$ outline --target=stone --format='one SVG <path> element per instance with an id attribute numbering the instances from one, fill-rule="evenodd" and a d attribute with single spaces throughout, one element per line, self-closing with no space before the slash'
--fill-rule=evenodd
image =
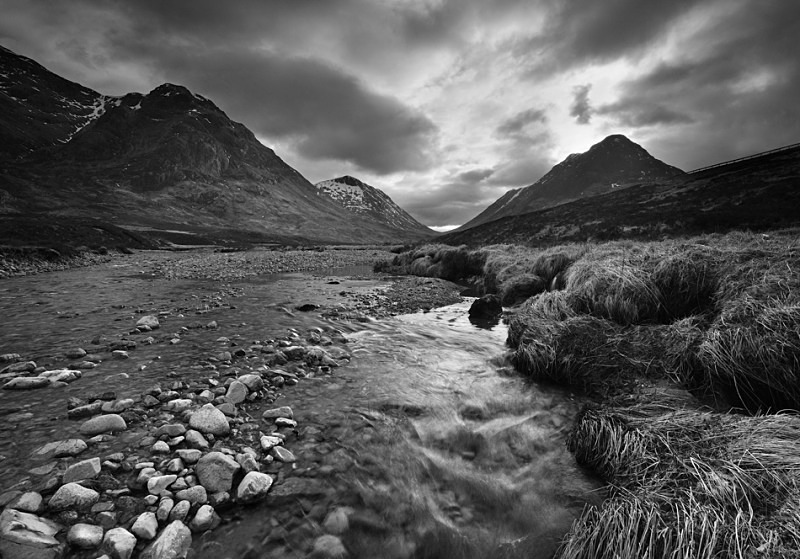
<path id="1" fill-rule="evenodd" d="M 129 353 L 125 350 L 113 350 L 112 353 L 112 359 L 118 359 L 120 360 L 129 358 Z"/>
<path id="2" fill-rule="evenodd" d="M 288 503 L 292 503 L 304 498 L 314 500 L 327 493 L 326 486 L 318 480 L 298 477 L 289 477 L 274 485 L 270 491 L 270 503 L 279 506 Z"/>
<path id="3" fill-rule="evenodd" d="M 179 520 L 175 520 L 166 526 L 153 543 L 145 549 L 141 556 L 144 559 L 186 559 L 192 544 L 192 539 L 191 532 L 188 527 Z"/>
<path id="4" fill-rule="evenodd" d="M 93 402 L 89 404 L 78 406 L 72 409 L 68 410 L 67 415 L 68 419 L 76 419 L 94 416 L 101 413 L 103 402 Z"/>
<path id="5" fill-rule="evenodd" d="M 131 531 L 138 539 L 150 541 L 157 535 L 158 529 L 158 521 L 154 512 L 146 511 L 138 516 L 131 527 Z"/>
<path id="6" fill-rule="evenodd" d="M 272 435 L 265 435 L 260 438 L 260 444 L 263 451 L 268 452 L 274 447 L 282 444 L 284 440 L 279 437 Z"/>
<path id="7" fill-rule="evenodd" d="M 84 487 L 77 483 L 68 483 L 61 486 L 50 499 L 48 506 L 53 510 L 76 509 L 82 510 L 91 508 L 99 499 L 99 493 L 91 489 Z"/>
<path id="8" fill-rule="evenodd" d="M 342 542 L 337 536 L 326 534 L 317 538 L 314 542 L 311 557 L 318 559 L 342 559 L 346 558 L 348 554 Z"/>
<path id="9" fill-rule="evenodd" d="M 190 446 L 192 449 L 205 450 L 209 448 L 209 444 L 206 438 L 198 431 L 191 429 L 186 432 L 185 440 L 188 446 Z"/>
<path id="10" fill-rule="evenodd" d="M 179 474 L 184 470 L 185 466 L 182 459 L 178 458 L 173 458 L 168 462 L 166 467 L 166 471 L 170 473 Z"/>
<path id="11" fill-rule="evenodd" d="M 196 474 L 200 483 L 209 493 L 213 493 L 223 491 L 228 492 L 231 490 L 233 477 L 240 467 L 238 463 L 229 456 L 220 452 L 214 451 L 203 456 L 197 463 L 195 468 Z"/>
<path id="12" fill-rule="evenodd" d="M 247 473 L 260 470 L 258 462 L 256 458 L 252 453 L 245 452 L 236 455 L 236 460 L 242 468 L 243 472 Z"/>
<path id="13" fill-rule="evenodd" d="M 0 355 L 0 363 L 7 363 L 16 362 L 21 359 L 21 355 L 17 353 L 8 353 Z"/>
<path id="14" fill-rule="evenodd" d="M 237 489 L 236 493 L 236 497 L 239 502 L 244 503 L 254 502 L 265 498 L 274 481 L 270 475 L 255 471 L 251 471 L 244 476 Z"/>
<path id="15" fill-rule="evenodd" d="M 188 501 L 178 501 L 171 510 L 169 514 L 168 520 L 171 521 L 178 520 L 183 521 L 187 518 L 191 508 L 191 503 Z"/>
<path id="16" fill-rule="evenodd" d="M 323 528 L 328 534 L 339 535 L 344 534 L 349 528 L 349 515 L 352 513 L 353 509 L 349 507 L 337 507 L 327 515 L 323 523 Z"/>
<path id="17" fill-rule="evenodd" d="M 292 452 L 285 448 L 281 446 L 274 446 L 271 451 L 271 455 L 277 460 L 281 462 L 288 463 L 292 463 L 297 460 L 295 456 Z"/>
<path id="18" fill-rule="evenodd" d="M 137 541 L 135 536 L 127 530 L 121 527 L 117 527 L 107 531 L 103 539 L 102 550 L 109 555 L 110 559 L 130 559 L 133 553 Z"/>
<path id="19" fill-rule="evenodd" d="M 500 297 L 494 294 L 487 294 L 473 302 L 468 312 L 470 318 L 480 320 L 493 320 L 502 315 L 503 309 L 501 302 Z"/>
<path id="20" fill-rule="evenodd" d="M 177 475 L 171 474 L 151 477 L 147 482 L 147 488 L 149 493 L 155 495 L 159 495 L 169 487 L 173 483 L 177 480 Z"/>
<path id="21" fill-rule="evenodd" d="M 254 374 L 247 374 L 239 376 L 237 380 L 246 386 L 250 392 L 256 392 L 264 388 L 264 384 L 263 380 L 260 375 Z"/>
<path id="22" fill-rule="evenodd" d="M 189 422 L 190 427 L 203 433 L 209 433 L 218 436 L 226 435 L 230 433 L 230 426 L 227 419 L 223 413 L 209 403 L 203 406 L 191 415 Z"/>
<path id="23" fill-rule="evenodd" d="M 99 513 L 95 517 L 95 521 L 105 530 L 115 527 L 117 524 L 117 516 L 115 512 L 108 511 L 104 511 Z"/>
<path id="24" fill-rule="evenodd" d="M 129 495 L 124 495 L 117 498 L 115 504 L 116 509 L 119 515 L 119 524 L 125 524 L 131 519 L 137 516 L 146 510 L 146 504 L 142 498 Z"/>
<path id="25" fill-rule="evenodd" d="M 212 506 L 205 504 L 198 509 L 194 517 L 188 527 L 194 532 L 199 532 L 208 530 L 212 530 L 218 526 L 220 522 L 220 518 L 217 514 Z"/>
<path id="26" fill-rule="evenodd" d="M 171 452 L 170 447 L 168 443 L 164 441 L 156 441 L 151 448 L 151 452 L 154 454 L 167 454 Z"/>
<path id="27" fill-rule="evenodd" d="M 289 346 L 282 349 L 284 354 L 289 360 L 293 361 L 298 360 L 302 360 L 306 353 L 306 348 L 299 346 Z"/>
<path id="28" fill-rule="evenodd" d="M 274 423 L 276 427 L 280 428 L 284 427 L 289 428 L 297 428 L 297 423 L 295 420 L 281 417 L 274 419 Z"/>
<path id="29" fill-rule="evenodd" d="M 174 500 L 170 497 L 162 497 L 159 502 L 156 512 L 157 519 L 160 523 L 164 523 L 168 520 L 170 512 L 171 512 L 174 506 Z"/>
<path id="30" fill-rule="evenodd" d="M 0 557 L 7 559 L 54 559 L 62 557 L 63 547 L 54 536 L 61 530 L 61 526 L 51 521 L 32 514 L 7 508 L 0 515 Z"/>
<path id="31" fill-rule="evenodd" d="M 101 463 L 100 458 L 96 457 L 90 459 L 84 460 L 71 465 L 67 469 L 63 476 L 62 483 L 67 483 L 76 482 L 84 480 L 97 478 L 101 471 Z"/>
<path id="32" fill-rule="evenodd" d="M 202 451 L 195 449 L 178 449 L 177 452 L 178 456 L 182 459 L 185 464 L 195 464 L 199 459 L 202 455 Z"/>
<path id="33" fill-rule="evenodd" d="M 85 357 L 88 353 L 82 348 L 77 347 L 70 349 L 65 352 L 65 356 L 69 359 L 79 359 Z"/>
<path id="34" fill-rule="evenodd" d="M 20 495 L 8 504 L 8 508 L 14 509 L 18 511 L 37 514 L 42 509 L 43 499 L 40 493 L 33 491 L 29 491 Z"/>
<path id="35" fill-rule="evenodd" d="M 160 404 L 160 401 L 155 397 L 151 395 L 146 395 L 142 400 L 142 405 L 148 408 L 151 408 L 156 406 Z"/>
<path id="36" fill-rule="evenodd" d="M 83 549 L 95 549 L 101 545 L 104 533 L 103 527 L 91 524 L 83 523 L 78 523 L 71 527 L 67 534 L 67 541 L 71 546 Z"/>
<path id="37" fill-rule="evenodd" d="M 283 406 L 282 407 L 266 410 L 262 415 L 262 419 L 267 420 L 273 420 L 277 418 L 284 418 L 293 419 L 293 412 L 290 406 Z"/>
<path id="38" fill-rule="evenodd" d="M 184 398 L 179 398 L 168 401 L 164 407 L 165 410 L 171 411 L 177 414 L 181 413 L 187 410 L 192 406 L 194 402 L 190 399 Z"/>
<path id="39" fill-rule="evenodd" d="M 243 383 L 235 379 L 229 386 L 226 395 L 228 402 L 232 404 L 238 404 L 244 402 L 249 392 L 247 386 Z"/>
<path id="40" fill-rule="evenodd" d="M 117 413 L 122 412 L 126 410 L 135 405 L 135 401 L 129 398 L 127 399 L 123 399 L 110 401 L 102 403 L 101 411 L 104 413 Z"/>
<path id="41" fill-rule="evenodd" d="M 175 498 L 180 501 L 184 500 L 189 502 L 193 505 L 198 504 L 205 504 L 208 500 L 206 488 L 202 485 L 198 485 L 179 491 L 175 492 Z"/>
<path id="42" fill-rule="evenodd" d="M 33 361 L 28 361 L 26 362 L 22 362 L 14 363 L 10 365 L 3 369 L 0 373 L 25 373 L 34 371 L 37 367 L 37 364 Z"/>
<path id="43" fill-rule="evenodd" d="M 44 377 L 17 377 L 12 379 L 2 387 L 5 390 L 26 390 L 43 388 L 51 385 L 50 380 Z"/>
<path id="44" fill-rule="evenodd" d="M 171 437 L 175 437 L 184 435 L 187 431 L 186 426 L 180 423 L 175 424 L 166 424 L 161 426 L 155 431 L 154 436 L 158 438 L 164 435 Z"/>
<path id="45" fill-rule="evenodd" d="M 160 328 L 160 324 L 157 316 L 153 315 L 145 315 L 138 320 L 136 324 L 137 327 L 141 326 L 145 326 L 152 330 Z"/>
<path id="46" fill-rule="evenodd" d="M 82 377 L 82 372 L 78 370 L 66 369 L 58 369 L 45 371 L 37 376 L 41 378 L 47 378 L 52 383 L 60 382 L 69 383 L 74 381 Z"/>
<path id="47" fill-rule="evenodd" d="M 119 414 L 106 414 L 95 417 L 83 423 L 79 429 L 80 433 L 86 436 L 92 436 L 105 433 L 123 431 L 127 429 L 127 425 L 124 419 Z"/>
<path id="48" fill-rule="evenodd" d="M 89 446 L 81 439 L 66 439 L 59 441 L 51 442 L 41 447 L 34 451 L 33 455 L 37 457 L 42 457 L 51 455 L 55 458 L 75 456 L 86 450 Z"/>

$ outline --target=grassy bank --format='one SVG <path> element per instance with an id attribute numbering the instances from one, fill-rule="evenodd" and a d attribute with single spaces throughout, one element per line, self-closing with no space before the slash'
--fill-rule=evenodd
<path id="1" fill-rule="evenodd" d="M 656 242 L 616 242 L 559 246 L 543 250 L 507 245 L 471 249 L 436 244 L 401 253 L 380 269 L 471 282 L 481 293 L 497 293 L 506 306 L 517 305 L 510 319 L 508 340 L 516 369 L 534 380 L 571 386 L 595 397 L 597 405 L 578 417 L 568 444 L 578 461 L 593 470 L 609 484 L 609 497 L 601 507 L 588 509 L 568 535 L 558 555 L 565 558 L 638 557 L 795 557 L 800 555 L 800 502 L 797 485 L 800 465 L 800 353 L 800 230 L 787 230 L 768 235 L 735 233 Z"/>

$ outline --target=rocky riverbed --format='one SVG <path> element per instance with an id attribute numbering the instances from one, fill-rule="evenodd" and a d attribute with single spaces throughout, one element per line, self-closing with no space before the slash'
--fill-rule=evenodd
<path id="1" fill-rule="evenodd" d="M 45 341 L 12 335 L 13 324 L 3 325 L 0 373 L 3 453 L 0 534 L 0 554 L 4 557 L 174 557 L 220 555 L 214 547 L 214 528 L 241 515 L 242 507 L 262 501 L 274 508 L 297 508 L 325 530 L 310 531 L 308 522 L 292 513 L 273 515 L 273 536 L 263 547 L 297 556 L 336 557 L 345 549 L 339 535 L 351 509 L 325 498 L 324 479 L 340 470 L 341 461 L 320 459 L 336 450 L 330 443 L 314 445 L 319 460 L 299 464 L 293 445 L 325 438 L 319 428 L 296 423 L 296 409 L 280 404 L 283 394 L 312 379 L 329 379 L 352 358 L 346 335 L 358 323 L 392 315 L 435 308 L 458 300 L 458 286 L 439 280 L 414 278 L 388 279 L 371 275 L 371 262 L 386 255 L 379 251 L 350 249 L 339 251 L 267 251 L 228 253 L 140 253 L 101 264 L 123 271 L 111 286 L 92 297 L 78 292 L 80 272 L 67 273 L 69 291 L 60 292 L 61 276 L 44 274 L 27 286 L 0 283 L 0 289 L 57 293 L 61 298 L 45 310 L 65 319 L 51 331 L 60 338 L 58 347 L 48 348 Z M 228 323 L 252 293 L 267 287 L 259 282 L 265 273 L 317 270 L 302 277 L 309 285 L 299 299 L 281 301 L 268 311 L 283 319 L 282 335 L 260 336 L 245 323 Z M 182 302 L 164 284 L 192 279 L 210 280 L 205 292 L 181 292 Z M 147 294 L 127 291 L 127 282 L 150 290 Z M 73 324 L 85 323 L 90 313 L 93 334 Z M 332 268 L 343 268 L 357 275 L 332 275 Z M 88 267 L 85 278 L 104 271 Z M 89 302 L 106 304 L 100 308 L 82 308 Z M 15 307 L 16 318 L 27 315 Z M 257 282 L 228 284 L 243 279 Z"/>

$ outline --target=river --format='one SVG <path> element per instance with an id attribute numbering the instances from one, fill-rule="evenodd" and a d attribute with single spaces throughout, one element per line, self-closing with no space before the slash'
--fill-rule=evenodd
<path id="1" fill-rule="evenodd" d="M 220 510 L 222 526 L 194 539 L 193 557 L 306 557 L 312 543 L 325 532 L 336 532 L 352 557 L 421 558 L 448 557 L 551 557 L 562 535 L 588 502 L 596 502 L 598 485 L 578 468 L 564 446 L 565 435 L 582 403 L 564 391 L 524 383 L 507 364 L 505 324 L 474 325 L 467 317 L 470 300 L 428 312 L 367 321 L 324 320 L 319 312 L 301 313 L 293 308 L 304 302 L 331 309 L 345 301 L 366 300 L 389 283 L 365 269 L 272 275 L 225 283 L 208 280 L 167 280 L 151 274 L 147 265 L 133 261 L 0 281 L 0 353 L 15 352 L 48 368 L 65 367 L 64 351 L 80 346 L 90 352 L 128 333 L 142 313 L 160 313 L 163 321 L 154 345 L 139 345 L 126 360 L 106 360 L 66 387 L 19 392 L 1 391 L 0 491 L 39 488 L 48 475 L 31 474 L 33 468 L 51 465 L 56 473 L 69 459 L 56 464 L 36 462 L 32 452 L 46 442 L 76 436 L 78 422 L 66 420 L 67 399 L 113 390 L 117 398 L 136 397 L 148 386 L 180 379 L 188 383 L 208 375 L 206 358 L 223 348 L 222 336 L 245 347 L 252 342 L 332 326 L 345 333 L 352 359 L 332 374 L 303 379 L 271 405 L 291 405 L 298 424 L 296 435 L 285 444 L 299 458 L 291 470 L 279 473 L 282 482 L 292 477 L 297 489 L 282 500 Z M 87 452 L 101 455 L 117 451 L 144 454 L 136 445 L 148 426 L 141 425 Z M 267 404 L 247 410 L 255 418 Z M 217 329 L 203 327 L 214 319 Z M 166 342 L 174 333 L 179 343 Z"/>

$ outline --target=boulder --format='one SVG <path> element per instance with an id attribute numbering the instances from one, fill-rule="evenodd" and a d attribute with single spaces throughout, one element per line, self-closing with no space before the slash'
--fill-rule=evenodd
<path id="1" fill-rule="evenodd" d="M 51 383 L 49 379 L 44 377 L 17 377 L 12 379 L 2 387 L 5 390 L 26 390 L 42 388 L 49 386 Z"/>
<path id="2" fill-rule="evenodd" d="M 237 380 L 247 387 L 249 391 L 254 392 L 264 389 L 264 384 L 263 380 L 260 375 L 254 374 L 247 374 L 239 376 Z"/>
<path id="3" fill-rule="evenodd" d="M 192 414 L 189 421 L 190 427 L 204 433 L 209 433 L 218 436 L 226 435 L 230 433 L 230 426 L 227 419 L 224 414 L 210 403 L 203 406 Z"/>
<path id="4" fill-rule="evenodd" d="M 249 392 L 247 386 L 243 383 L 235 379 L 229 386 L 226 394 L 226 398 L 229 403 L 236 404 L 244 402 Z"/>
<path id="5" fill-rule="evenodd" d="M 151 329 L 156 329 L 160 327 L 160 323 L 156 315 L 145 315 L 138 320 L 136 324 L 137 327 L 141 326 L 145 326 Z"/>
<path id="6" fill-rule="evenodd" d="M 469 310 L 469 317 L 473 319 L 482 320 L 490 320 L 498 318 L 502 314 L 503 310 L 500 298 L 496 295 L 492 294 L 488 294 L 474 301 Z"/>
<path id="7" fill-rule="evenodd" d="M 180 501 L 187 501 L 193 505 L 197 504 L 200 505 L 205 504 L 208 500 L 206 488 L 202 485 L 198 485 L 179 491 L 175 492 L 175 498 Z"/>
<path id="8" fill-rule="evenodd" d="M 67 483 L 76 482 L 88 479 L 93 479 L 99 475 L 101 470 L 101 463 L 100 458 L 97 457 L 81 461 L 69 466 L 63 476 L 63 483 Z"/>
<path id="9" fill-rule="evenodd" d="M 97 525 L 82 523 L 78 523 L 71 527 L 67 534 L 67 541 L 71 546 L 83 549 L 94 549 L 100 546 L 102 542 L 104 531 L 102 527 Z"/>
<path id="10" fill-rule="evenodd" d="M 221 520 L 215 511 L 214 508 L 207 504 L 205 504 L 199 508 L 189 525 L 190 529 L 194 532 L 199 532 L 208 530 L 212 530 L 218 526 Z"/>
<path id="11" fill-rule="evenodd" d="M 55 534 L 61 530 L 61 526 L 51 521 L 32 514 L 11 509 L 5 509 L 0 516 L 0 557 L 11 559 L 54 559 L 63 556 L 63 548 L 59 541 L 54 538 Z"/>
<path id="12" fill-rule="evenodd" d="M 247 473 L 240 483 L 237 489 L 236 496 L 237 500 L 242 503 L 247 503 L 257 501 L 265 498 L 274 481 L 270 475 L 254 471 Z"/>
<path id="13" fill-rule="evenodd" d="M 158 521 L 154 512 L 146 511 L 138 516 L 131 527 L 131 531 L 137 538 L 148 541 L 154 539 L 158 530 Z"/>
<path id="14" fill-rule="evenodd" d="M 51 498 L 48 505 L 53 510 L 77 509 L 82 510 L 88 509 L 99 500 L 99 493 L 91 489 L 84 487 L 77 483 L 68 483 L 61 486 Z"/>
<path id="15" fill-rule="evenodd" d="M 179 520 L 175 520 L 166 526 L 153 543 L 145 549 L 141 556 L 144 559 L 185 559 L 189 552 L 192 541 L 191 530 Z"/>
<path id="16" fill-rule="evenodd" d="M 127 530 L 121 527 L 116 527 L 105 533 L 102 546 L 103 551 L 109 555 L 111 559 L 129 559 L 132 555 L 137 542 L 136 537 Z"/>
<path id="17" fill-rule="evenodd" d="M 124 419 L 119 414 L 108 414 L 95 417 L 83 423 L 79 429 L 80 433 L 86 436 L 92 436 L 105 433 L 123 431 L 127 429 L 127 425 Z"/>
<path id="18" fill-rule="evenodd" d="M 177 475 L 171 474 L 168 475 L 154 476 L 148 479 L 147 484 L 148 492 L 153 495 L 160 495 L 173 483 L 177 480 Z"/>
<path id="19" fill-rule="evenodd" d="M 195 470 L 196 474 L 201 485 L 210 493 L 214 493 L 223 491 L 228 492 L 231 490 L 234 476 L 241 466 L 231 457 L 220 452 L 213 451 L 203 456 L 197 463 Z"/>

